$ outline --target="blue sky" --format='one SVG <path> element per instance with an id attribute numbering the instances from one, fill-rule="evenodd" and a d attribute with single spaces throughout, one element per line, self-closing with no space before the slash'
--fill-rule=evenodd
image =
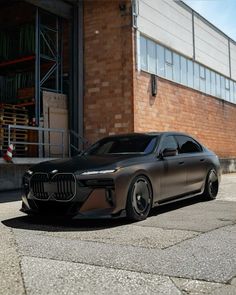
<path id="1" fill-rule="evenodd" d="M 182 0 L 199 13 L 216 26 L 220 29 L 230 37 L 236 41 L 236 0 Z"/>

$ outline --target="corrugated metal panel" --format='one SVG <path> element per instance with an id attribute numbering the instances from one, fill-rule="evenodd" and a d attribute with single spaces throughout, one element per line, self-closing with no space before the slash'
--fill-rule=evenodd
<path id="1" fill-rule="evenodd" d="M 168 46 L 169 47 L 178 51 L 189 57 L 193 57 L 193 48 L 192 25 L 192 17 L 191 10 L 188 10 L 175 3 L 174 1 L 166 0 L 138 0 L 139 8 L 139 12 L 137 21 L 137 25 L 140 32 Z"/>
<path id="2" fill-rule="evenodd" d="M 231 42 L 230 41 L 230 45 L 231 61 L 231 67 L 232 79 L 236 80 L 236 44 Z"/>
<path id="3" fill-rule="evenodd" d="M 230 42 L 231 46 L 229 51 L 229 38 L 222 32 L 182 2 L 179 2 L 175 0 L 137 0 L 138 6 L 137 27 L 140 33 L 145 35 L 186 56 L 193 59 L 218 72 L 229 77 L 231 71 L 233 79 L 236 79 L 236 47 L 231 40 Z M 230 59 L 231 61 L 231 68 L 230 70 Z"/>
<path id="4" fill-rule="evenodd" d="M 194 20 L 195 28 L 195 55 L 196 61 L 200 62 L 217 71 L 224 74 L 224 75 L 229 76 L 229 57 L 228 42 L 228 38 L 218 32 L 208 24 L 202 19 L 195 15 L 195 22 Z"/>

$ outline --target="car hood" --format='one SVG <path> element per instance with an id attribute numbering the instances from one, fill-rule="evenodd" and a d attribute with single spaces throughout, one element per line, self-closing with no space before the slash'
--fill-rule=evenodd
<path id="1" fill-rule="evenodd" d="M 131 160 L 137 158 L 137 155 L 119 155 L 93 156 L 89 156 L 81 155 L 83 156 L 78 156 L 68 159 L 62 159 L 42 162 L 30 168 L 31 171 L 36 172 L 44 172 L 48 173 L 56 169 L 59 173 L 72 173 L 76 172 L 89 170 L 94 169 L 114 169 L 122 166 Z"/>

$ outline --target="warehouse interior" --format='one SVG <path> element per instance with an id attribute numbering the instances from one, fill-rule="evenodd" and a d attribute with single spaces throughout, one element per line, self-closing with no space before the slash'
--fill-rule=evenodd
<path id="1" fill-rule="evenodd" d="M 74 68 L 78 61 L 78 55 L 81 60 L 81 46 L 77 46 L 79 33 L 78 24 L 78 14 L 79 6 L 76 1 L 57 1 L 57 8 L 51 6 L 49 1 L 29 1 L 0 1 L 0 125 L 0 153 L 4 154 L 10 142 L 14 144 L 14 157 L 55 157 L 68 155 L 70 148 L 68 144 L 70 135 L 68 130 L 72 130 L 71 146 L 78 146 L 82 128 L 77 122 L 76 118 L 82 116 L 81 109 L 79 115 L 79 105 L 81 98 L 78 94 L 82 89 L 77 88 L 82 86 L 78 81 L 80 67 Z M 49 129 L 56 129 L 60 131 L 54 132 Z"/>

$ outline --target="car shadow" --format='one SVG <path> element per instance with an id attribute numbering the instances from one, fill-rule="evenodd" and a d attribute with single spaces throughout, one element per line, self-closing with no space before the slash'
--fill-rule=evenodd
<path id="1" fill-rule="evenodd" d="M 188 199 L 176 201 L 172 203 L 166 204 L 164 204 L 160 206 L 158 206 L 152 209 L 149 215 L 150 216 L 154 216 L 172 211 L 189 206 L 193 205 L 197 203 L 204 202 L 204 199 L 200 196 L 196 196 L 198 197 L 192 197 Z"/>
<path id="2" fill-rule="evenodd" d="M 96 231 L 116 227 L 137 223 L 138 222 L 132 222 L 125 218 L 115 219 L 80 219 L 76 220 L 64 219 L 56 219 L 39 217 L 23 216 L 13 218 L 2 221 L 2 224 L 8 227 L 16 229 L 33 230 L 39 231 L 56 232 L 84 231 Z M 200 197 L 193 198 L 169 204 L 156 207 L 151 210 L 149 217 L 152 217 L 167 213 L 171 211 L 177 210 L 181 208 L 193 205 L 203 201 Z"/>

